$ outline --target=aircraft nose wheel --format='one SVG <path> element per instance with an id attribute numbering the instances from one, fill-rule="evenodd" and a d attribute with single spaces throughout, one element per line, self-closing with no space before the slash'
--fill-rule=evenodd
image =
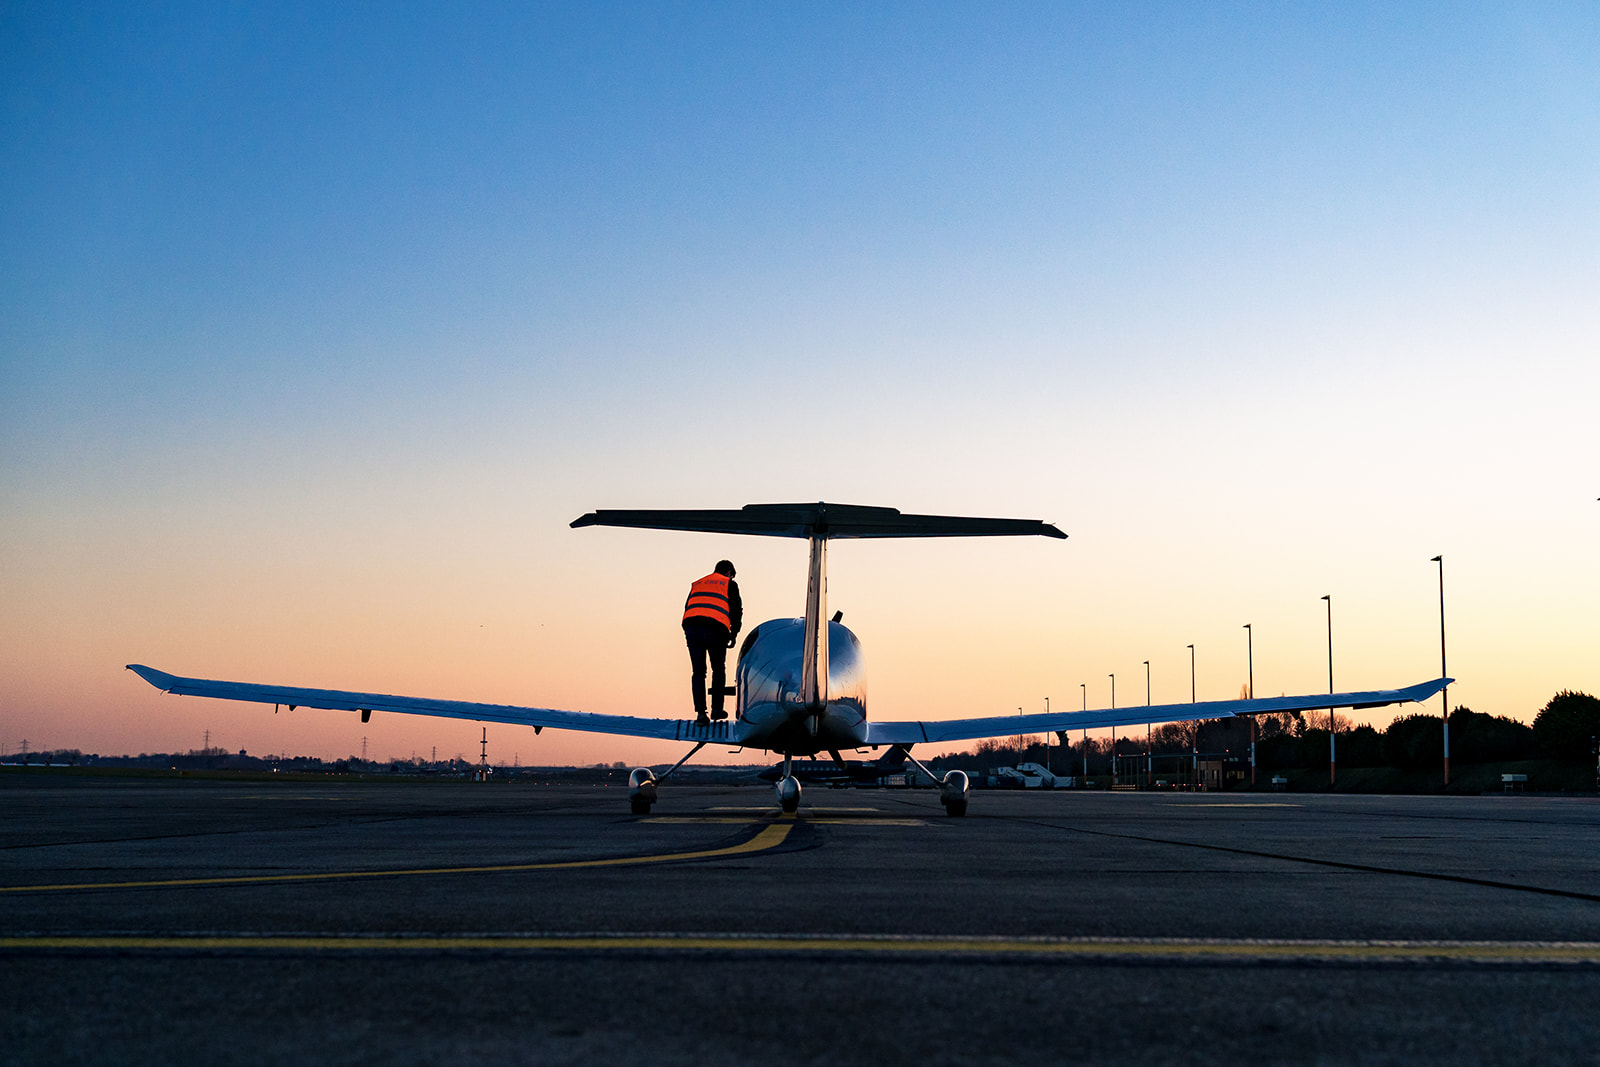
<path id="1" fill-rule="evenodd" d="M 787 814 L 795 814 L 799 807 L 801 792 L 800 782 L 792 776 L 786 776 L 777 783 L 776 791 L 781 810 Z"/>
<path id="2" fill-rule="evenodd" d="M 964 799 L 945 801 L 944 805 L 947 815 L 953 817 L 959 817 L 963 816 L 967 813 L 968 801 Z"/>

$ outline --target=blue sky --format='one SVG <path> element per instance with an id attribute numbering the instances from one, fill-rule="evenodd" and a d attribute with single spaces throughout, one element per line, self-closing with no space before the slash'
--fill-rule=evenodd
<path id="1" fill-rule="evenodd" d="M 441 617 L 542 620 L 589 619 L 641 665 L 595 709 L 648 711 L 682 689 L 665 601 L 728 547 L 693 539 L 647 544 L 564 529 L 584 509 L 828 498 L 920 510 L 1043 516 L 1074 534 L 1061 553 L 950 547 L 859 559 L 881 699 L 953 691 L 952 716 L 988 699 L 998 672 L 1028 694 L 1141 661 L 1212 619 L 1306 601 L 1313 636 L 1323 591 L 1368 604 L 1373 682 L 1411 682 L 1429 665 L 1384 658 L 1399 639 L 1427 648 L 1428 555 L 1461 559 L 1463 642 L 1478 634 L 1477 709 L 1527 716 L 1559 685 L 1596 689 L 1593 542 L 1600 510 L 1591 404 L 1600 382 L 1600 16 L 1591 5 L 442 5 L 13 5 L 0 15 L 0 571 L 7 729 L 79 733 L 59 743 L 101 748 L 181 718 L 101 670 L 141 657 L 182 673 L 268 672 L 264 680 L 428 692 L 537 703 L 585 699 L 594 675 L 512 640 L 473 652 L 430 627 Z M 961 680 L 928 681 L 949 632 L 922 626 L 976 595 L 983 665 Z M 792 614 L 793 561 L 772 546 L 752 546 L 758 600 Z M 398 635 L 388 652 L 326 637 L 341 613 L 382 614 Z M 421 649 L 440 663 L 422 678 L 394 668 Z M 1306 638 L 1294 671 L 1315 682 L 1317 642 Z M 104 725 L 140 707 L 138 730 Z"/>

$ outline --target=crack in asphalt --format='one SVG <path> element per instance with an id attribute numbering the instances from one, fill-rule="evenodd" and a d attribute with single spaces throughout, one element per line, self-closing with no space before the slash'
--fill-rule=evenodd
<path id="1" fill-rule="evenodd" d="M 1600 894 L 1596 894 L 1458 875 L 1300 856 L 1197 842 L 1175 840 L 1064 825 L 1034 819 L 1020 818 L 1015 821 L 1048 828 L 1087 835 L 1196 849 L 1369 873 L 1418 878 L 1515 891 L 1600 903 Z"/>

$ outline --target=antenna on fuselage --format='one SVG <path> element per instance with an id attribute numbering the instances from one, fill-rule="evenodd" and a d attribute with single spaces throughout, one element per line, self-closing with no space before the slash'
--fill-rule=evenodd
<path id="1" fill-rule="evenodd" d="M 573 521 L 570 527 L 602 526 L 803 538 L 810 542 L 801 699 L 808 707 L 820 709 L 827 703 L 828 627 L 826 623 L 826 542 L 831 539 L 990 536 L 1043 536 L 1064 539 L 1068 536 L 1052 524 L 1034 520 L 904 514 L 893 508 L 821 503 L 751 504 L 739 509 L 672 510 L 596 510 Z"/>

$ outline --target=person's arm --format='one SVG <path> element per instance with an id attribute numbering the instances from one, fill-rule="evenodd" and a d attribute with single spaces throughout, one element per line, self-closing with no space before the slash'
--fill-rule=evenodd
<path id="1" fill-rule="evenodd" d="M 731 625 L 729 647 L 733 647 L 736 638 L 742 627 L 742 603 L 739 590 L 736 581 L 730 579 L 728 588 L 729 614 Z"/>

